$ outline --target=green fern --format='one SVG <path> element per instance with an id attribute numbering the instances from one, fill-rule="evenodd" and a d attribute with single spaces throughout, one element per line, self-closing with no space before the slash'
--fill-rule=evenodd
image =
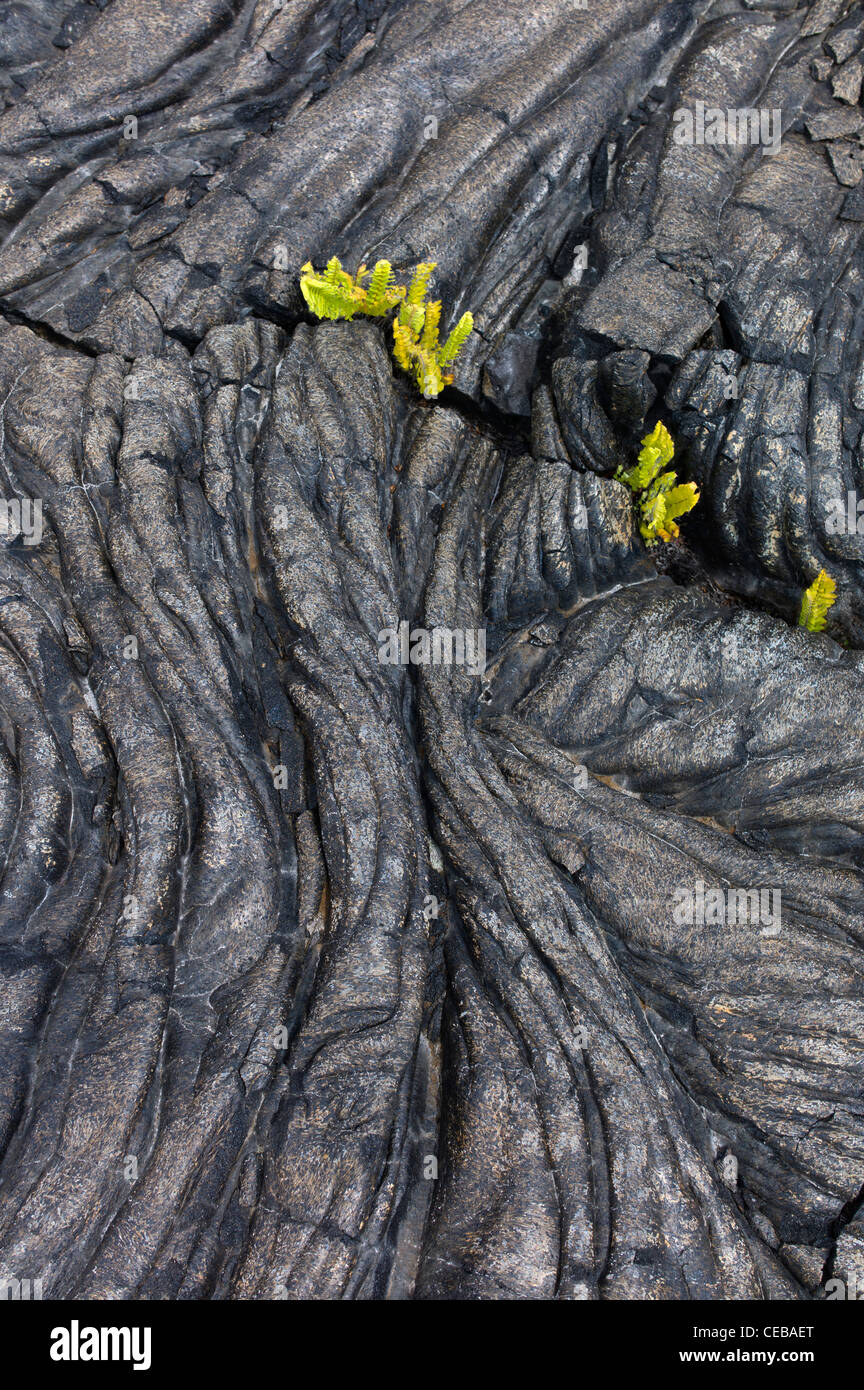
<path id="1" fill-rule="evenodd" d="M 422 335 L 422 347 L 430 352 L 437 344 L 441 312 L 441 301 L 434 301 L 426 306 Z"/>
<path id="2" fill-rule="evenodd" d="M 643 439 L 637 465 L 627 472 L 620 468 L 616 476 L 634 492 L 641 492 L 651 484 L 661 469 L 671 462 L 674 455 L 674 444 L 670 434 L 662 422 L 658 422 L 653 431 Z"/>
<path id="3" fill-rule="evenodd" d="M 301 294 L 316 317 L 333 320 L 352 320 L 356 312 L 377 317 L 387 315 L 404 298 L 405 290 L 392 282 L 392 267 L 388 261 L 379 260 L 372 272 L 368 291 L 361 282 L 370 274 L 365 265 L 360 266 L 355 277 L 344 271 L 338 258 L 334 256 L 328 263 L 324 274 L 318 274 L 309 261 L 302 268 L 300 282 Z"/>
<path id="4" fill-rule="evenodd" d="M 426 397 L 436 397 L 445 386 L 452 383 L 453 375 L 443 370 L 452 362 L 473 329 L 473 319 L 470 313 L 464 314 L 442 348 L 439 343 L 440 302 L 436 301 L 424 307 L 404 303 L 393 325 L 394 353 L 398 364 L 405 369 L 413 372 L 419 388 Z"/>
<path id="5" fill-rule="evenodd" d="M 677 537 L 680 529 L 674 524 L 680 516 L 685 515 L 696 506 L 700 495 L 695 483 L 690 482 L 670 488 L 664 495 L 665 501 L 665 516 L 670 533 Z M 670 537 L 663 535 L 664 540 Z"/>
<path id="6" fill-rule="evenodd" d="M 439 355 L 439 361 L 442 366 L 450 365 L 455 359 L 473 329 L 473 316 L 467 312 L 461 316 L 459 321 L 448 337 Z"/>
<path id="7" fill-rule="evenodd" d="M 399 365 L 413 372 L 420 391 L 427 397 L 436 397 L 445 386 L 452 383 L 453 375 L 443 370 L 452 363 L 473 329 L 473 316 L 469 313 L 464 314 L 442 347 L 439 343 L 441 301 L 425 302 L 428 284 L 436 263 L 420 263 L 415 271 L 393 327 L 394 337 L 394 354 Z"/>
<path id="8" fill-rule="evenodd" d="M 442 347 L 438 342 L 442 307 L 440 301 L 426 302 L 428 285 L 436 263 L 424 261 L 417 265 L 407 289 L 394 283 L 391 264 L 383 260 L 376 262 L 367 290 L 362 283 L 369 273 L 362 265 L 354 278 L 343 269 L 338 258 L 332 257 L 323 273 L 316 272 L 310 261 L 303 265 L 300 280 L 301 292 L 311 311 L 319 318 L 352 320 L 356 313 L 381 317 L 398 307 L 399 312 L 393 323 L 394 355 L 400 367 L 413 373 L 419 388 L 427 397 L 436 397 L 454 378 L 445 369 L 453 363 L 474 327 L 471 313 L 464 313 Z"/>
<path id="9" fill-rule="evenodd" d="M 405 303 L 410 306 L 422 307 L 424 303 L 429 280 L 436 266 L 435 262 L 421 262 L 416 268 L 406 294 Z"/>
<path id="10" fill-rule="evenodd" d="M 836 581 L 821 569 L 816 579 L 803 593 L 798 621 L 798 625 L 812 632 L 823 631 L 826 626 L 826 616 L 836 599 Z"/>
<path id="11" fill-rule="evenodd" d="M 377 316 L 386 315 L 400 299 L 402 291 L 394 283 L 391 264 L 385 260 L 379 260 L 373 269 L 368 292 L 367 303 L 364 312 Z"/>
<path id="12" fill-rule="evenodd" d="M 659 421 L 653 431 L 643 439 L 637 463 L 631 470 L 617 469 L 616 478 L 630 488 L 636 497 L 641 516 L 640 533 L 649 546 L 655 546 L 659 540 L 667 542 L 681 535 L 676 520 L 691 510 L 699 500 L 699 491 L 694 483 L 678 484 L 675 471 L 660 472 L 674 457 L 674 443 L 666 427 Z"/>

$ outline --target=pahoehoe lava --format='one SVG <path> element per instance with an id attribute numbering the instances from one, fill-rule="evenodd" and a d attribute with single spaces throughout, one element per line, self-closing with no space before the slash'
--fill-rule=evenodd
<path id="1" fill-rule="evenodd" d="M 832 1280 L 864 1280 L 864 13 L 844 0 L 181 0 L 20 0 L 0 13 L 0 973 L 0 1281 L 38 1280 L 46 1300 L 418 1299 L 814 1300 Z M 476 328 L 439 399 L 424 399 L 392 360 L 387 321 L 315 322 L 299 294 L 300 266 L 336 255 L 351 269 L 386 257 L 401 277 L 430 259 L 448 327 L 470 309 Z M 701 490 L 677 542 L 646 548 L 629 490 L 615 478 L 659 419 L 674 435 L 678 474 Z M 486 661 L 382 659 L 382 634 L 482 634 Z M 838 585 L 826 633 L 796 625 L 801 593 L 824 568 Z M 755 112 L 748 139 L 726 139 L 715 118 Z M 38 506 L 38 528 L 10 524 Z"/>

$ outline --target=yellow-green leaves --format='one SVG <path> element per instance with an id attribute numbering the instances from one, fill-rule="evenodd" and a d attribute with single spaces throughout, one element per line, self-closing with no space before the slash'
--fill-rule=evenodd
<path id="1" fill-rule="evenodd" d="M 463 315 L 443 346 L 439 345 L 440 300 L 425 304 L 425 293 L 434 264 L 422 263 L 417 269 L 393 325 L 395 357 L 400 366 L 413 372 L 418 386 L 423 394 L 430 397 L 436 397 L 445 385 L 453 382 L 453 375 L 443 370 L 454 360 L 473 328 L 473 317 L 469 312 Z"/>
<path id="2" fill-rule="evenodd" d="M 466 312 L 461 317 L 454 329 L 452 330 L 439 354 L 439 361 L 442 366 L 450 365 L 455 359 L 473 329 L 473 317 L 470 312 Z"/>
<path id="3" fill-rule="evenodd" d="M 365 266 L 360 267 L 355 278 L 344 271 L 338 258 L 333 257 L 322 274 L 316 273 L 310 261 L 303 266 L 300 281 L 301 292 L 308 306 L 317 317 L 334 320 L 354 318 L 355 313 L 376 316 L 387 315 L 398 306 L 399 312 L 393 324 L 394 355 L 399 366 L 413 373 L 419 389 L 428 397 L 435 397 L 454 377 L 445 370 L 453 363 L 474 327 L 471 313 L 464 313 L 442 347 L 439 342 L 439 329 L 442 307 L 440 301 L 425 302 L 429 281 L 437 263 L 423 261 L 417 266 L 407 288 L 394 283 L 391 264 L 383 260 L 376 262 L 367 290 L 362 282 L 370 274 Z"/>
<path id="4" fill-rule="evenodd" d="M 617 475 L 634 493 L 645 490 L 664 466 L 670 463 L 674 455 L 674 444 L 670 434 L 662 422 L 658 422 L 653 431 L 643 439 L 637 465 L 629 471 L 619 470 Z"/>
<path id="5" fill-rule="evenodd" d="M 836 600 L 836 582 L 823 570 L 821 570 L 816 579 L 804 592 L 799 613 L 798 625 L 816 633 L 825 629 L 827 612 Z"/>
<path id="6" fill-rule="evenodd" d="M 395 285 L 391 264 L 385 260 L 378 260 L 372 273 L 365 312 L 376 316 L 386 314 L 398 303 L 402 293 L 401 288 Z"/>
<path id="7" fill-rule="evenodd" d="M 429 280 L 436 266 L 434 262 L 430 263 L 420 262 L 416 268 L 406 294 L 406 305 L 423 307 Z"/>
<path id="8" fill-rule="evenodd" d="M 680 535 L 677 519 L 691 510 L 700 498 L 695 483 L 678 484 L 675 471 L 660 472 L 674 457 L 674 443 L 665 425 L 658 421 L 653 431 L 643 439 L 637 463 L 631 470 L 618 469 L 616 475 L 636 496 L 641 516 L 640 532 L 649 546 L 657 545 L 658 539 L 666 542 Z"/>
<path id="9" fill-rule="evenodd" d="M 316 273 L 310 261 L 303 266 L 300 281 L 301 294 L 316 317 L 334 320 L 344 319 L 351 320 L 356 312 L 373 316 L 383 316 L 390 312 L 405 295 L 405 290 L 393 284 L 392 268 L 389 262 L 382 260 L 377 262 L 372 272 L 368 290 L 362 283 L 371 274 L 365 265 L 360 266 L 355 277 L 344 271 L 338 258 L 333 256 L 322 274 Z"/>

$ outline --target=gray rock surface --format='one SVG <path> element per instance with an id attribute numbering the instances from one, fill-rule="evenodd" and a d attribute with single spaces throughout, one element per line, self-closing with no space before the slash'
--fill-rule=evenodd
<path id="1" fill-rule="evenodd" d="M 860 9 L 841 0 L 752 4 L 417 0 L 27 3 L 0 19 L 0 493 L 40 503 L 41 534 L 7 525 L 0 539 L 0 1280 L 41 1279 L 45 1297 L 101 1300 L 442 1299 L 810 1300 L 862 1275 L 864 1160 L 864 540 L 827 526 L 831 499 L 864 494 L 861 197 Z M 300 264 L 338 253 L 347 266 L 386 255 L 400 271 L 429 256 L 449 321 L 470 307 L 477 326 L 451 388 L 430 402 L 392 364 L 386 323 L 312 323 L 297 290 Z M 659 417 L 673 430 L 678 471 L 702 492 L 677 544 L 647 550 L 618 469 Z M 777 144 L 678 143 L 680 110 L 778 110 Z M 823 566 L 839 583 L 827 634 L 794 626 L 802 589 Z M 405 660 L 417 632 L 481 642 L 486 660 Z"/>

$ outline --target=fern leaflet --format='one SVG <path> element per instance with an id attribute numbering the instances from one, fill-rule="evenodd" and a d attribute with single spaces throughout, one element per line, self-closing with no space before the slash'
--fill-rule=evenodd
<path id="1" fill-rule="evenodd" d="M 812 632 L 825 630 L 828 610 L 833 606 L 836 599 L 836 582 L 823 568 L 814 581 L 804 592 L 799 613 L 798 624 Z"/>

